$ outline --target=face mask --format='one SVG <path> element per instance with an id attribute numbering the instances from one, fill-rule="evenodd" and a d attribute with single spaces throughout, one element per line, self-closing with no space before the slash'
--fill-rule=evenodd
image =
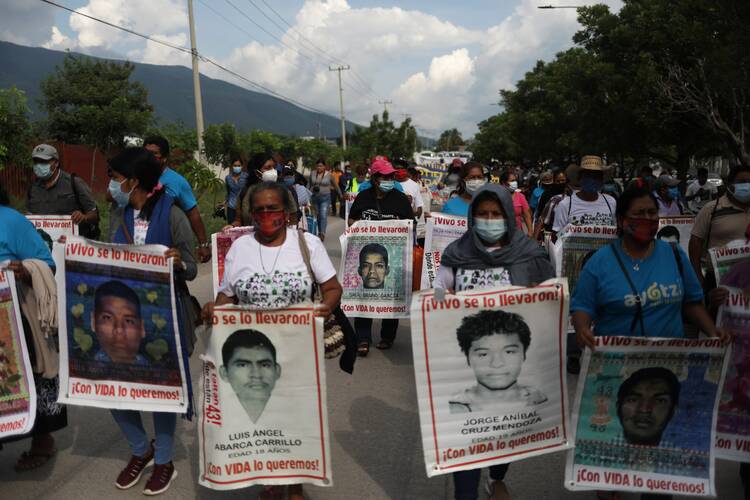
<path id="1" fill-rule="evenodd" d="M 284 227 L 286 219 L 286 214 L 282 211 L 276 211 L 272 212 L 261 212 L 253 214 L 253 218 L 255 222 L 256 229 L 264 236 L 269 237 L 275 235 L 280 228 Z"/>
<path id="2" fill-rule="evenodd" d="M 736 199 L 742 203 L 750 203 L 750 182 L 745 182 L 741 183 L 734 184 L 734 190 L 733 194 Z"/>
<path id="3" fill-rule="evenodd" d="M 36 177 L 40 179 L 45 180 L 50 178 L 52 174 L 51 169 L 51 164 L 47 163 L 35 163 L 33 167 L 33 171 Z"/>
<path id="4" fill-rule="evenodd" d="M 477 191 L 486 184 L 486 180 L 482 179 L 473 179 L 465 182 L 466 188 L 466 192 L 473 193 Z"/>
<path id="5" fill-rule="evenodd" d="M 239 167 L 233 166 L 232 169 L 233 173 L 235 174 L 239 174 L 242 172 L 242 168 L 240 165 Z"/>
<path id="6" fill-rule="evenodd" d="M 459 182 L 460 178 L 458 174 L 449 174 L 447 178 L 446 179 L 446 184 L 456 184 Z"/>
<path id="7" fill-rule="evenodd" d="M 261 178 L 263 182 L 276 182 L 278 179 L 278 173 L 275 169 L 272 169 L 262 172 Z"/>
<path id="8" fill-rule="evenodd" d="M 510 183 L 509 181 L 508 187 L 511 191 L 515 192 L 518 188 L 518 182 L 516 181 L 511 181 Z"/>
<path id="9" fill-rule="evenodd" d="M 394 188 L 395 182 L 394 180 L 381 180 L 379 184 L 379 189 L 385 193 L 389 192 Z"/>
<path id="10" fill-rule="evenodd" d="M 702 186 L 706 184 L 707 180 L 706 178 L 706 180 L 702 179 L 698 179 L 698 182 L 700 186 Z"/>
<path id="11" fill-rule="evenodd" d="M 597 193 L 601 190 L 603 183 L 596 179 L 588 177 L 581 179 L 581 190 L 587 193 Z"/>
<path id="12" fill-rule="evenodd" d="M 284 179 L 284 183 L 286 186 L 290 186 L 294 185 L 295 181 L 295 178 L 293 177 L 285 177 Z"/>
<path id="13" fill-rule="evenodd" d="M 644 244 L 653 240 L 658 230 L 659 219 L 631 218 L 626 218 L 623 219 L 623 231 L 629 235 L 638 242 Z"/>
<path id="14" fill-rule="evenodd" d="M 680 193 L 679 192 L 679 188 L 677 187 L 670 187 L 668 190 L 668 195 L 672 200 L 679 198 Z"/>
<path id="15" fill-rule="evenodd" d="M 566 184 L 555 184 L 550 187 L 551 194 L 563 194 L 565 191 Z"/>
<path id="16" fill-rule="evenodd" d="M 483 241 L 490 242 L 498 242 L 507 232 L 507 221 L 504 219 L 482 219 L 479 218 L 475 219 L 473 228 L 475 232 Z"/>
<path id="17" fill-rule="evenodd" d="M 123 192 L 121 188 L 126 179 L 121 182 L 111 179 L 109 183 L 108 190 L 113 199 L 118 207 L 122 208 L 128 205 L 129 197 L 132 190 L 128 192 Z"/>
<path id="18" fill-rule="evenodd" d="M 678 243 L 678 242 L 677 238 L 673 237 L 661 237 L 660 240 L 671 244 L 672 243 Z"/>

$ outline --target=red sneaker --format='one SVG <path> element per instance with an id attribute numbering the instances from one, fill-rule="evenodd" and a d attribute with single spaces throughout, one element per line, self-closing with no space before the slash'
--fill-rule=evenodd
<path id="1" fill-rule="evenodd" d="M 143 457 L 132 456 L 128 464 L 119 474 L 115 483 L 116 487 L 123 490 L 131 488 L 138 483 L 146 467 L 153 464 L 154 451 L 151 445 L 147 454 Z"/>
<path id="2" fill-rule="evenodd" d="M 156 464 L 143 492 L 144 495 L 151 496 L 157 495 L 166 491 L 169 487 L 171 483 L 178 475 L 171 460 L 168 464 Z"/>

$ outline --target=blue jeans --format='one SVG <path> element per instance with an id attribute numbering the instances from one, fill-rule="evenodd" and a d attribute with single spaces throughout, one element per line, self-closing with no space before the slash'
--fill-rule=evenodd
<path id="1" fill-rule="evenodd" d="M 318 225 L 318 231 L 319 235 L 324 235 L 326 230 L 328 213 L 331 201 L 330 195 L 320 196 L 322 195 L 316 195 L 311 198 L 311 202 L 314 208 L 315 208 Z"/>
<path id="2" fill-rule="evenodd" d="M 372 328 L 373 318 L 365 318 L 355 317 L 354 320 L 355 328 L 358 342 L 367 342 L 368 344 L 372 344 Z M 381 322 L 381 340 L 393 343 L 395 339 L 399 321 L 398 319 L 383 319 Z"/>
<path id="3" fill-rule="evenodd" d="M 149 449 L 149 440 L 142 423 L 140 412 L 129 410 L 110 410 L 113 416 L 126 438 L 133 455 L 140 457 L 146 455 Z M 160 412 L 153 412 L 155 435 L 155 463 L 161 465 L 172 461 L 174 450 L 174 437 L 176 426 L 176 413 Z"/>
<path id="4" fill-rule="evenodd" d="M 463 471 L 453 473 L 454 485 L 454 496 L 455 500 L 477 500 L 482 468 Z M 509 464 L 502 464 L 489 467 L 490 479 L 497 481 L 503 480 L 509 467 Z"/>

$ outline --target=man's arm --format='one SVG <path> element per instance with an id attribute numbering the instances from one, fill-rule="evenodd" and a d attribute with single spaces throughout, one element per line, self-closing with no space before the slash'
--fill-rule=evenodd
<path id="1" fill-rule="evenodd" d="M 211 252 L 210 243 L 207 238 L 205 228 L 197 205 L 196 205 L 186 213 L 194 233 L 196 234 L 199 243 L 198 254 L 200 262 L 206 262 L 210 260 L 211 256 Z"/>

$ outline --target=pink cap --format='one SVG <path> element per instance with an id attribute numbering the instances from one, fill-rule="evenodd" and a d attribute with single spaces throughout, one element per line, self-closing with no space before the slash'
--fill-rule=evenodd
<path id="1" fill-rule="evenodd" d="M 377 174 L 385 175 L 389 175 L 395 172 L 395 169 L 389 161 L 385 159 L 375 159 L 372 163 L 368 172 L 372 175 Z"/>

